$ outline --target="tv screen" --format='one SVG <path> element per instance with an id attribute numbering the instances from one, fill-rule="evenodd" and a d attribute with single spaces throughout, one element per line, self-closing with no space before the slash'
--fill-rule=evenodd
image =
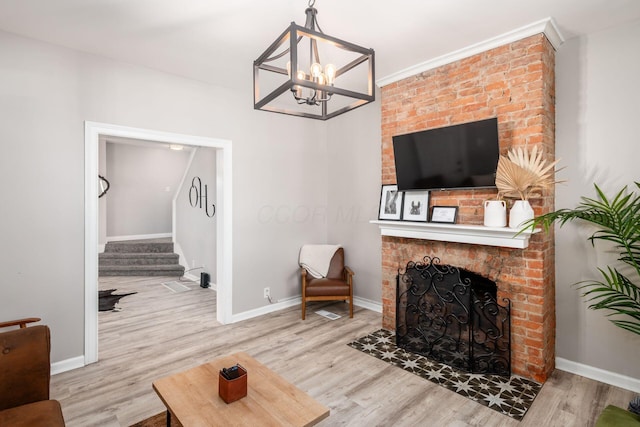
<path id="1" fill-rule="evenodd" d="M 393 143 L 397 183 L 399 191 L 418 190 L 485 188 L 495 187 L 495 176 L 499 155 L 497 118 L 484 120 L 396 136 L 393 137 Z"/>

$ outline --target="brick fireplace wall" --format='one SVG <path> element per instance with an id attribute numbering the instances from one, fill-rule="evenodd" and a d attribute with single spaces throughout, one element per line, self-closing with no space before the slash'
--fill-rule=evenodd
<path id="1" fill-rule="evenodd" d="M 555 102 L 554 49 L 542 33 L 422 73 L 382 87 L 382 184 L 394 184 L 395 176 L 392 137 L 401 134 L 489 118 L 497 116 L 501 154 L 505 154 L 509 148 L 519 146 L 543 148 L 547 160 L 555 159 Z M 382 237 L 382 275 L 383 327 L 395 331 L 396 273 L 410 261 L 420 261 L 425 255 L 439 257 L 442 263 L 465 268 L 494 280 L 498 286 L 498 298 L 510 298 L 511 304 L 512 372 L 543 383 L 555 367 L 555 315 L 554 236 L 551 232 L 534 234 L 527 249 L 515 249 L 478 245 L 389 237 Z M 483 221 L 483 201 L 495 198 L 497 190 L 432 191 L 430 205 L 459 206 L 458 223 L 482 225 Z M 554 192 L 549 191 L 530 201 L 537 215 L 554 210 Z"/>

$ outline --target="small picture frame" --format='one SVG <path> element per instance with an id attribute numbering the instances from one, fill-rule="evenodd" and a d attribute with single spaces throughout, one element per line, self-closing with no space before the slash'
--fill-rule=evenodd
<path id="1" fill-rule="evenodd" d="M 413 191 L 411 192 L 405 192 L 404 196 L 402 214 L 402 221 L 410 221 L 425 222 L 428 220 L 429 204 L 429 191 Z"/>
<path id="2" fill-rule="evenodd" d="M 431 222 L 438 223 L 444 223 L 455 224 L 457 216 L 458 206 L 434 206 L 432 209 Z"/>
<path id="3" fill-rule="evenodd" d="M 394 185 L 382 185 L 381 192 L 379 212 L 379 220 L 401 220 L 403 197 L 403 192 L 399 191 L 397 185 L 393 184 Z"/>

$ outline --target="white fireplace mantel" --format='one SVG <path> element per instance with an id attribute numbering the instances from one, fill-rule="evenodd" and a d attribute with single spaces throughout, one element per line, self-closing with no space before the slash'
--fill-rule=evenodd
<path id="1" fill-rule="evenodd" d="M 540 229 L 528 230 L 518 234 L 519 230 L 506 227 L 488 227 L 480 225 L 451 224 L 423 222 L 415 222 L 380 220 L 371 220 L 370 223 L 379 225 L 381 236 L 387 236 L 428 240 L 463 243 L 524 249 L 528 247 L 531 235 L 540 231 Z"/>

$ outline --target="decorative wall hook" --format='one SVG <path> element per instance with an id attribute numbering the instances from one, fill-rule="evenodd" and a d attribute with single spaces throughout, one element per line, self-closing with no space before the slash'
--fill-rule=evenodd
<path id="1" fill-rule="evenodd" d="M 191 186 L 189 190 L 189 202 L 192 207 L 198 207 L 202 209 L 203 205 L 203 198 L 204 200 L 204 204 L 205 214 L 210 218 L 214 216 L 216 211 L 215 204 L 208 205 L 208 188 L 206 184 L 204 186 L 204 192 L 203 194 L 201 180 L 199 177 L 195 176 L 192 180 Z M 208 211 L 211 206 L 211 212 Z"/>
<path id="2" fill-rule="evenodd" d="M 107 179 L 100 175 L 98 175 L 99 179 L 98 186 L 99 184 L 99 198 L 103 197 L 106 194 L 110 187 L 110 183 Z"/>

